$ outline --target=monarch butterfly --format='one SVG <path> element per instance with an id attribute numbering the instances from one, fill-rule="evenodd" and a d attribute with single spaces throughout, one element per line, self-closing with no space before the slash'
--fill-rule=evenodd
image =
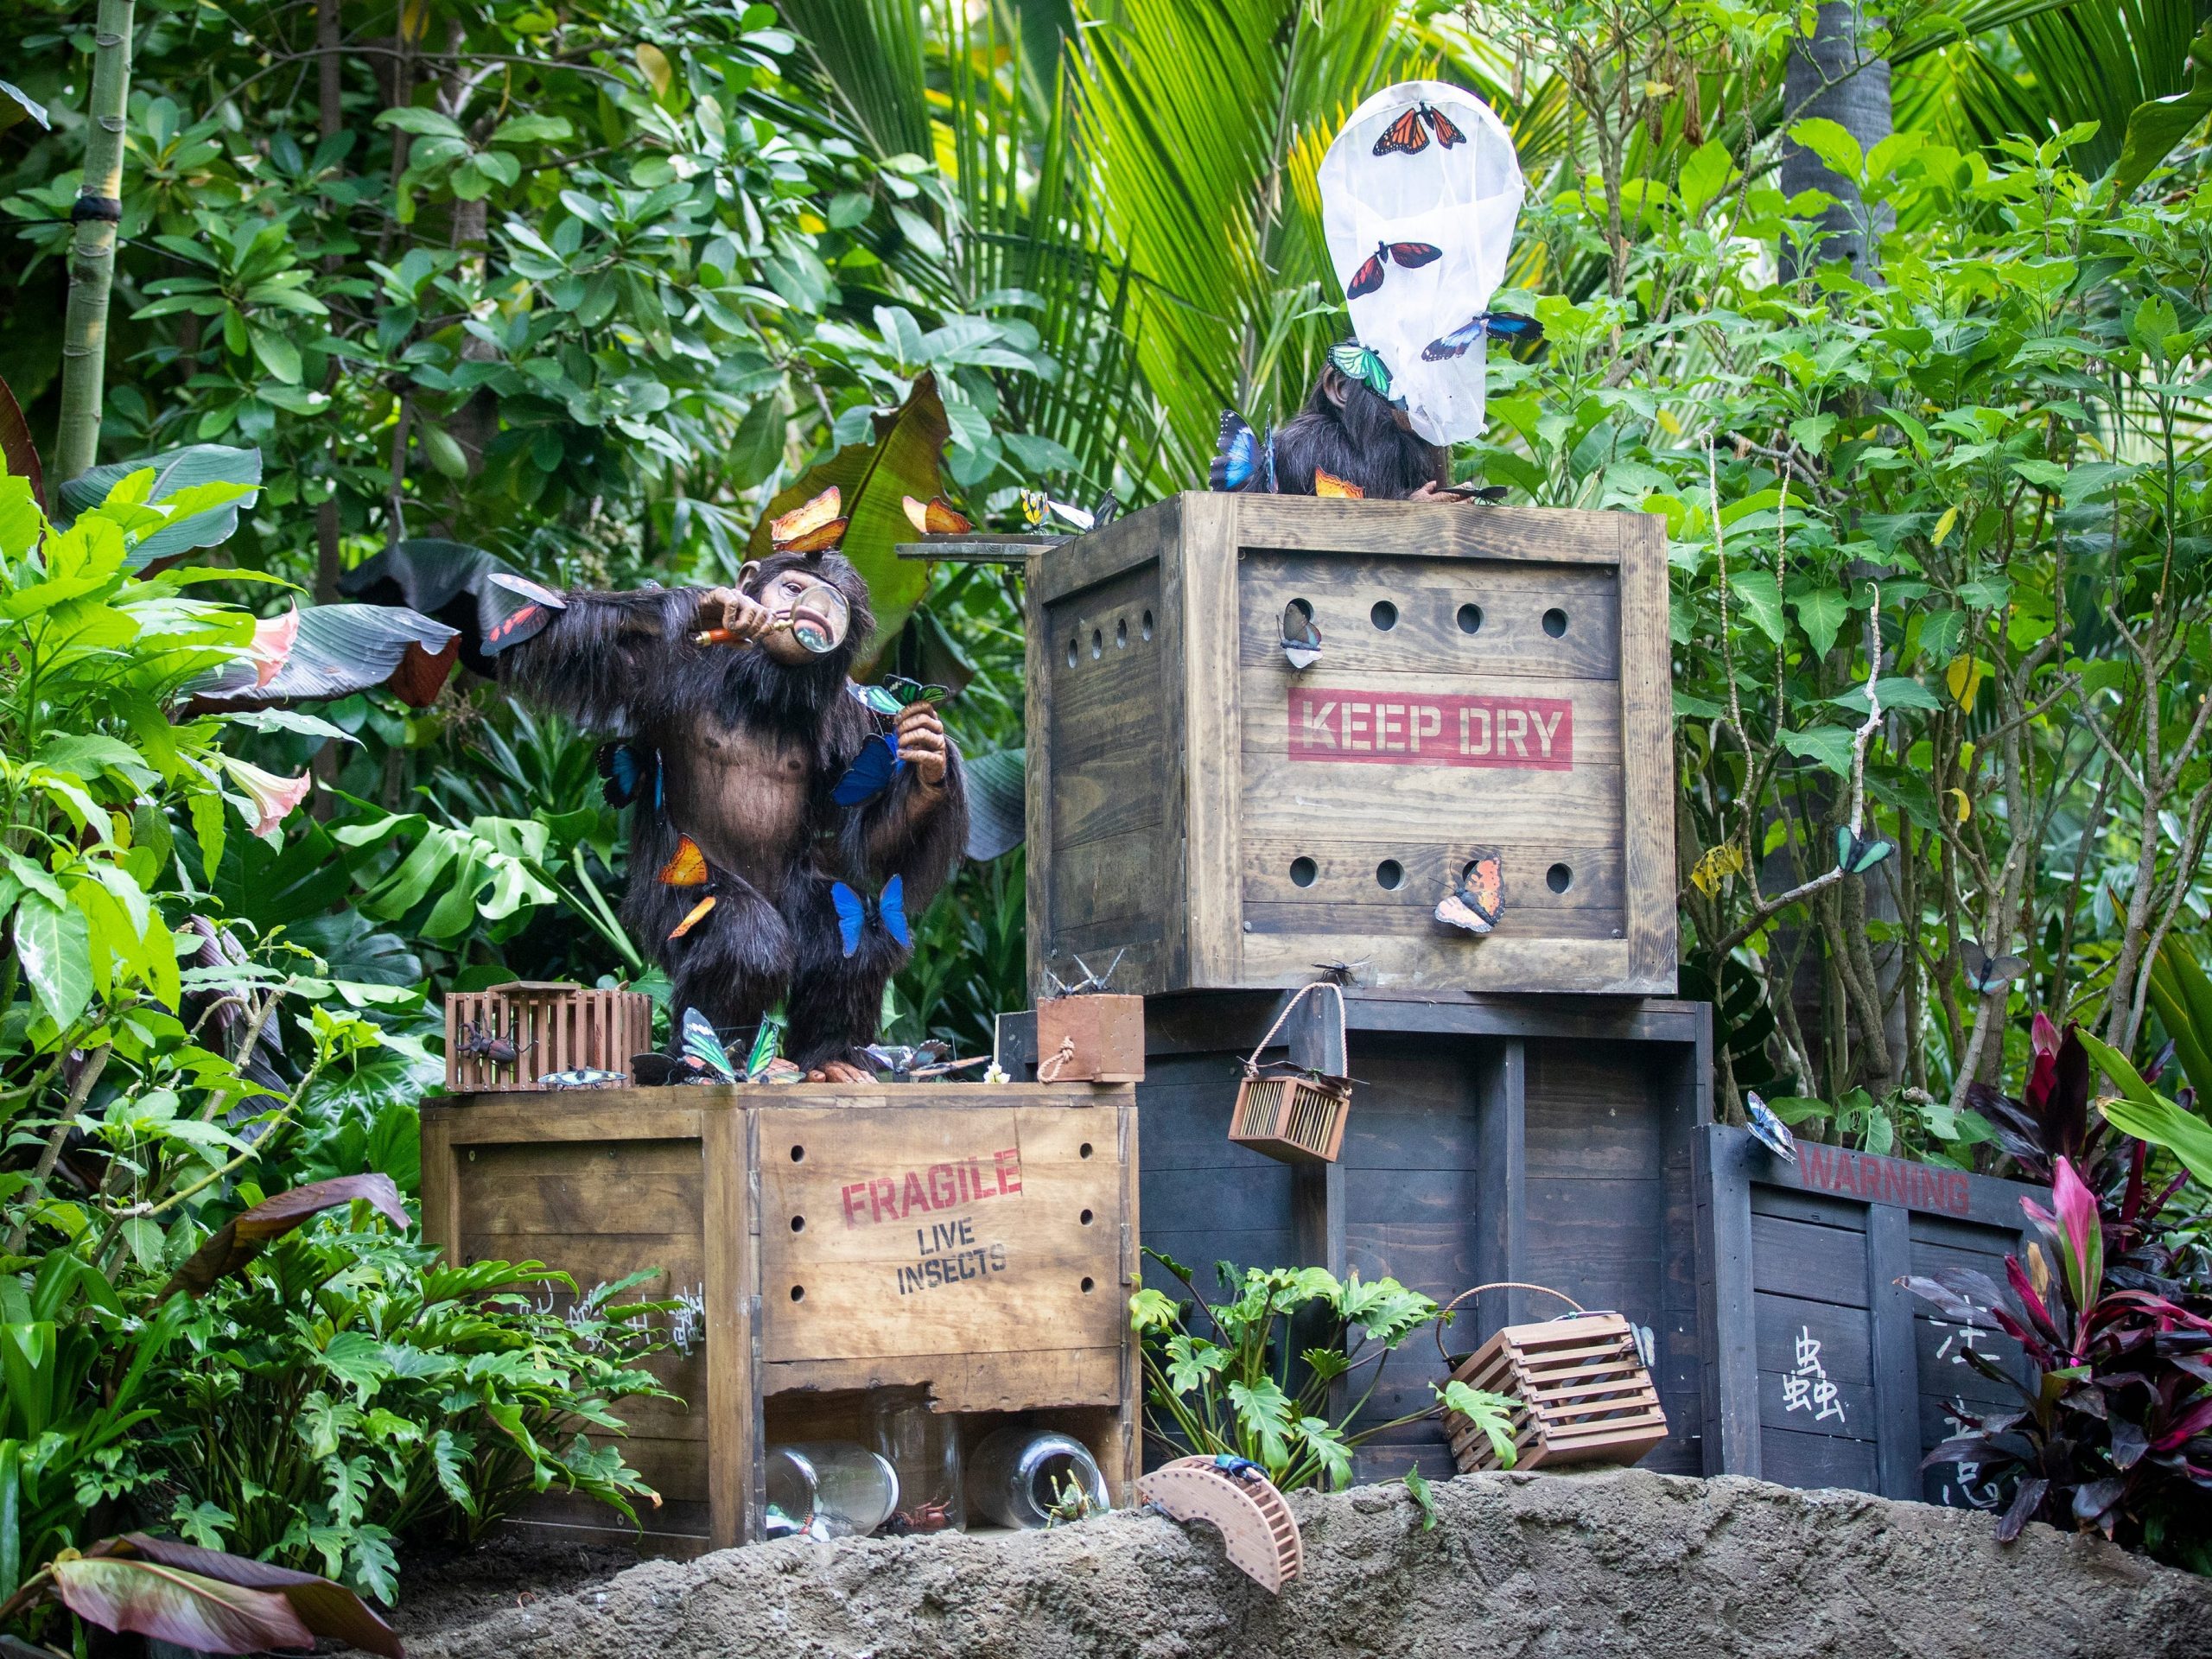
<path id="1" fill-rule="evenodd" d="M 1437 920 L 1480 936 L 1492 931 L 1502 917 L 1503 905 L 1501 855 L 1493 852 L 1478 854 L 1466 867 L 1459 884 L 1438 904 L 1433 913 Z"/>
<path id="2" fill-rule="evenodd" d="M 1239 490 L 1258 473 L 1266 493 L 1277 493 L 1274 435 L 1271 429 L 1262 440 L 1235 410 L 1224 410 L 1221 413 L 1217 454 L 1210 467 L 1210 485 L 1214 491 L 1229 492 Z"/>
<path id="3" fill-rule="evenodd" d="M 1314 493 L 1316 496 L 1326 499 L 1363 499 L 1364 492 L 1362 487 L 1318 467 L 1313 474 Z"/>
<path id="4" fill-rule="evenodd" d="M 934 497 L 925 503 L 911 495 L 902 495 L 901 505 L 906 517 L 918 532 L 927 535 L 966 533 L 973 529 L 972 522 L 944 501 L 942 497 Z"/>
<path id="5" fill-rule="evenodd" d="M 1330 352 L 1330 361 L 1340 374 L 1365 385 L 1377 395 L 1388 398 L 1393 380 L 1389 370 L 1380 356 L 1370 349 L 1356 342 L 1345 342 L 1332 346 Z"/>
<path id="6" fill-rule="evenodd" d="M 1511 314 L 1479 312 L 1463 326 L 1430 342 L 1421 353 L 1425 361 L 1440 361 L 1461 356 L 1478 340 L 1487 336 L 1519 343 L 1536 343 L 1543 339 L 1543 327 L 1535 319 Z"/>
<path id="7" fill-rule="evenodd" d="M 770 539 L 776 552 L 815 553 L 837 546 L 849 521 L 839 514 L 842 498 L 839 487 L 834 485 L 800 505 L 771 521 L 769 527 Z"/>
<path id="8" fill-rule="evenodd" d="M 662 884 L 675 887 L 702 887 L 708 883 L 710 873 L 702 852 L 695 841 L 687 835 L 681 835 L 675 852 L 659 871 L 658 879 Z"/>
<path id="9" fill-rule="evenodd" d="M 1441 257 L 1441 250 L 1433 245 L 1409 242 L 1395 243 L 1378 242 L 1376 252 L 1362 264 L 1345 287 L 1347 299 L 1359 298 L 1379 289 L 1383 284 L 1387 264 L 1394 263 L 1404 269 L 1416 269 L 1430 264 Z"/>
<path id="10" fill-rule="evenodd" d="M 1371 154 L 1378 156 L 1392 153 L 1415 154 L 1427 148 L 1433 132 L 1440 147 L 1448 149 L 1465 141 L 1462 130 L 1440 111 L 1423 101 L 1395 119 L 1375 143 Z"/>

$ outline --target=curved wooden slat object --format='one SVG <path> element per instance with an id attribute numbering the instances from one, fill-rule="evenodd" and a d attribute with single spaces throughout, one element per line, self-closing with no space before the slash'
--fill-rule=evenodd
<path id="1" fill-rule="evenodd" d="M 1211 1457 L 1194 1456 L 1173 1460 L 1139 1479 L 1137 1490 L 1140 1501 L 1154 1504 L 1177 1522 L 1204 1520 L 1220 1530 L 1230 1561 L 1273 1595 L 1303 1570 L 1303 1539 L 1281 1492 L 1261 1474 L 1240 1479 L 1219 1471 Z"/>

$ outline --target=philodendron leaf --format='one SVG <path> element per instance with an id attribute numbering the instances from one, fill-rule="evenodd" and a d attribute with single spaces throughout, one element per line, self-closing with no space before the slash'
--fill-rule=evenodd
<path id="1" fill-rule="evenodd" d="M 1423 1531 L 1433 1530 L 1439 1522 L 1432 1492 L 1426 1478 L 1415 1469 L 1408 1468 L 1402 1477 L 1404 1484 L 1420 1512 Z"/>
<path id="2" fill-rule="evenodd" d="M 1520 1409 L 1519 1402 L 1510 1396 L 1474 1389 L 1454 1378 L 1434 1389 L 1439 1400 L 1446 1410 L 1463 1416 L 1486 1436 L 1502 1468 L 1511 1469 L 1517 1460 L 1515 1415 Z"/>

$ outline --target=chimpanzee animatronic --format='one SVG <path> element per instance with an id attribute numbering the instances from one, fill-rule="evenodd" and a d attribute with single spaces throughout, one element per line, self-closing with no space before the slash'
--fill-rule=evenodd
<path id="1" fill-rule="evenodd" d="M 1367 499 L 1434 499 L 1449 479 L 1449 450 L 1427 442 L 1412 431 L 1407 414 L 1366 385 L 1329 365 L 1325 366 L 1302 410 L 1274 434 L 1275 488 L 1282 493 L 1313 494 L 1316 468 L 1360 488 Z M 1268 486 L 1257 474 L 1242 487 L 1262 492 Z"/>
<path id="2" fill-rule="evenodd" d="M 674 1007 L 697 1007 L 728 1038 L 786 1001 L 789 1056 L 817 1079 L 857 1082 L 869 1076 L 855 1049 L 875 1039 L 884 987 L 905 957 L 872 905 L 891 876 L 901 877 L 905 904 L 916 917 L 954 869 L 965 841 L 967 817 L 960 762 L 933 708 L 917 703 L 895 721 L 899 766 L 884 792 L 853 808 L 835 804 L 831 791 L 877 729 L 877 719 L 852 693 L 848 669 L 874 628 L 865 582 L 842 556 L 791 553 L 745 565 L 736 588 L 570 594 L 541 631 L 499 656 L 501 680 L 519 694 L 625 740 L 639 765 L 623 921 L 671 974 Z M 828 602 L 850 619 L 834 650 L 812 655 L 789 622 Z M 846 955 L 830 887 L 840 880 L 872 903 L 853 954 Z M 709 885 L 670 886 L 659 879 L 687 836 L 705 856 Z M 679 938 L 670 935 L 705 895 L 717 902 Z M 696 644 L 696 632 L 724 629 L 730 643 Z"/>

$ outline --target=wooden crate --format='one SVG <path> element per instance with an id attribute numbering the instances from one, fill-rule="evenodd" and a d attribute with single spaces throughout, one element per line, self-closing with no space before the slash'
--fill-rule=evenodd
<path id="1" fill-rule="evenodd" d="M 448 993 L 446 1001 L 446 1088 L 451 1094 L 543 1090 L 537 1078 L 549 1073 L 583 1068 L 628 1074 L 632 1056 L 652 1048 L 651 1000 L 640 992 L 584 988 L 569 982 L 516 982 L 481 991 Z M 515 1042 L 519 1055 L 512 1065 L 499 1065 L 463 1050 L 471 1021 L 488 1035 L 507 1036 Z"/>
<path id="2" fill-rule="evenodd" d="M 1036 557 L 1027 582 L 1030 938 L 1032 982 L 1126 950 L 1116 987 L 1146 992 L 1300 984 L 1319 961 L 1353 963 L 1358 986 L 1380 991 L 1672 993 L 1676 956 L 1666 556 L 1662 521 L 1646 515 L 1187 493 Z M 1501 855 L 1507 911 L 1497 931 L 1482 938 L 1435 922 L 1432 911 L 1478 853 Z M 1294 671 L 1281 650 L 1281 615 L 1293 598 L 1308 604 L 1323 636 L 1319 662 Z"/>
<path id="3" fill-rule="evenodd" d="M 1629 1321 L 1618 1313 L 1604 1313 L 1502 1328 L 1453 1371 L 1454 1378 L 1478 1390 L 1512 1395 L 1519 1403 L 1513 1413 L 1516 1469 L 1637 1462 L 1667 1438 L 1668 1424 Z M 1446 1420 L 1450 1445 L 1459 1470 L 1469 1472 L 1504 1467 L 1486 1434 L 1456 1413 Z"/>
<path id="4" fill-rule="evenodd" d="M 963 1440 L 1020 1417 L 1077 1435 L 1093 1449 L 1120 1503 L 1137 1473 L 1137 1378 L 1126 1303 L 1135 1274 L 1137 1121 L 1129 1088 L 910 1084 L 642 1090 L 551 1094 L 526 1103 L 494 1095 L 425 1106 L 423 1122 L 423 1229 L 453 1261 L 537 1258 L 571 1274 L 584 1289 L 652 1268 L 639 1298 L 685 1298 L 696 1311 L 696 1340 L 652 1363 L 683 1402 L 620 1408 L 632 1430 L 624 1452 L 664 1497 L 640 1516 L 655 1547 L 679 1553 L 760 1536 L 765 1446 L 777 1440 L 866 1436 L 868 1391 L 886 1386 L 926 1389 L 933 1409 L 960 1414 Z M 548 1497 L 524 1516 L 546 1524 L 620 1525 L 607 1510 Z"/>
<path id="5" fill-rule="evenodd" d="M 1997 1495 L 1984 1484 L 1961 1485 L 1955 1465 L 1919 1468 L 1923 1455 L 1955 1433 L 1958 1410 L 2018 1402 L 2004 1386 L 1984 1376 L 1962 1357 L 1969 1344 L 2009 1369 L 2024 1363 L 2010 1339 L 1950 1325 L 1897 1281 L 1953 1266 L 1976 1268 L 2004 1285 L 2003 1256 L 2023 1249 L 2021 1198 L 2048 1196 L 2022 1184 L 1799 1141 L 1796 1166 L 1776 1158 L 1745 1131 L 1708 1125 L 1697 1135 L 1698 1240 L 1707 1399 L 1707 1473 L 1741 1473 L 1800 1487 L 1844 1487 L 1959 1506 L 1988 1508 Z"/>
<path id="6" fill-rule="evenodd" d="M 1065 1049 L 1066 1057 L 1058 1064 L 1052 1080 L 1061 1082 L 1135 1083 L 1144 1076 L 1143 999 L 1134 995 L 1090 993 L 1039 1001 L 1036 1012 L 1039 1047 L 1046 1065 Z"/>
<path id="7" fill-rule="evenodd" d="M 1211 1264 L 1227 1259 L 1241 1268 L 1316 1265 L 1370 1281 L 1387 1274 L 1442 1302 L 1485 1281 L 1527 1281 L 1556 1287 L 1586 1307 L 1615 1309 L 1653 1334 L 1652 1377 L 1668 1419 L 1669 1436 L 1641 1465 L 1667 1473 L 1699 1474 L 1706 1461 L 1691 1145 L 1698 1123 L 1710 1118 L 1709 1013 L 1704 1005 L 1665 1000 L 1526 997 L 1390 998 L 1354 989 L 1346 995 L 1349 1071 L 1359 1082 L 1337 1161 L 1278 1163 L 1225 1139 L 1244 1061 L 1283 1008 L 1274 992 L 1192 993 L 1147 999 L 1147 1077 L 1135 1090 L 1144 1121 L 1141 1173 L 1143 1242 L 1192 1267 L 1202 1294 L 1221 1300 Z M 1389 1430 L 1354 1453 L 1357 1480 L 1391 1478 L 1412 1467 L 1435 1479 L 1457 1472 L 1441 1423 L 1433 1419 Z M 1452 1369 L 1426 1337 L 1394 1354 L 1360 1421 L 1377 1425 L 1425 1408 Z M 1454 1355 L 1470 1353 L 1500 1326 L 1544 1319 L 1560 1306 L 1548 1297 L 1504 1289 L 1462 1309 L 1446 1336 Z M 1335 1070 L 1339 1066 L 1335 1009 L 1306 1000 L 1262 1057 Z M 1034 1063 L 1020 1020 L 1008 1015 L 1001 1026 L 1001 1061 L 1019 1077 Z M 1148 1258 L 1145 1282 L 1180 1296 L 1180 1287 Z"/>

